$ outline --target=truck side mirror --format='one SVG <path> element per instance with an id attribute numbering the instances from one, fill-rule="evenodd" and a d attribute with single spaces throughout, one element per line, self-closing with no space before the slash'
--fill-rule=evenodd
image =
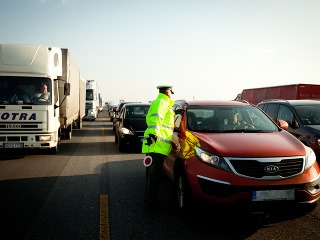
<path id="1" fill-rule="evenodd" d="M 64 83 L 64 94 L 65 96 L 69 96 L 70 94 L 70 83 Z"/>

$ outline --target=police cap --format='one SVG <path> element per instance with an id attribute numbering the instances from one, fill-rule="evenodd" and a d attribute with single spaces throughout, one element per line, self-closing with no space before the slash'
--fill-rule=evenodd
<path id="1" fill-rule="evenodd" d="M 163 90 L 170 90 L 173 95 L 175 93 L 172 91 L 172 87 L 174 86 L 166 85 L 161 85 L 156 87 L 158 88 L 156 89 Z"/>

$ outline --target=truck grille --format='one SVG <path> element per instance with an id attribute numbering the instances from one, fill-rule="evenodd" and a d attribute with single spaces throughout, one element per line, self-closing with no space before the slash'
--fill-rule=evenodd
<path id="1" fill-rule="evenodd" d="M 25 122 L 0 122 L 0 131 L 4 132 L 8 132 L 27 131 L 42 131 L 43 122 L 31 122 L 33 123 Z"/>
<path id="2" fill-rule="evenodd" d="M 274 179 L 278 179 L 291 177 L 297 175 L 303 171 L 303 167 L 304 159 L 302 158 L 290 158 L 288 159 L 281 159 L 278 161 L 266 161 L 238 159 L 236 160 L 230 158 L 230 162 L 237 173 L 244 176 L 260 179 L 260 178 L 267 177 Z"/>

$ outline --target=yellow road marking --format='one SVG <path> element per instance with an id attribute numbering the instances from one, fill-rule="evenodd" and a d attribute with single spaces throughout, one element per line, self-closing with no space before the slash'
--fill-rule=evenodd
<path id="1" fill-rule="evenodd" d="M 105 130 L 106 129 L 102 128 L 102 136 L 106 135 L 105 134 Z"/>
<path id="2" fill-rule="evenodd" d="M 109 231 L 109 227 L 108 208 L 108 195 L 106 194 L 101 194 L 100 197 L 100 240 L 109 240 L 110 238 Z"/>

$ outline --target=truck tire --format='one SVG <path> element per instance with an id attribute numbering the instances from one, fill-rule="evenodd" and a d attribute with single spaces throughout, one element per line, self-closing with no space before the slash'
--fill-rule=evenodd
<path id="1" fill-rule="evenodd" d="M 83 123 L 82 118 L 79 118 L 76 123 L 76 127 L 77 129 L 81 129 L 83 125 Z"/>
<path id="2" fill-rule="evenodd" d="M 65 139 L 70 140 L 72 137 L 72 124 L 70 124 L 65 130 Z"/>
<path id="3" fill-rule="evenodd" d="M 48 152 L 50 155 L 55 154 L 59 151 L 61 140 L 61 136 L 59 132 L 58 134 L 57 145 L 55 147 L 51 148 L 48 149 Z"/>

